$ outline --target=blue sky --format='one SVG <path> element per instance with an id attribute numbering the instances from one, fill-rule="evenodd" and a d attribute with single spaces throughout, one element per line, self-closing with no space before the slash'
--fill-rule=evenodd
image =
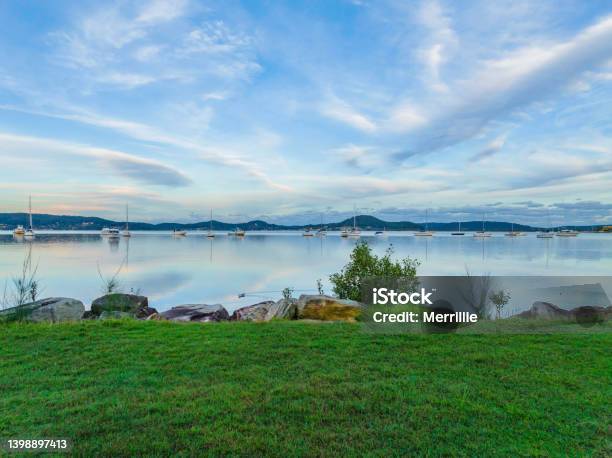
<path id="1" fill-rule="evenodd" d="M 607 1 L 403 1 L 387 0 L 252 2 L 176 0 L 86 2 L 5 1 L 0 5 L 0 212 L 23 211 L 31 192 L 37 212 L 92 215 L 121 219 L 125 202 L 130 204 L 134 220 L 207 220 L 211 206 L 217 219 L 236 221 L 258 217 L 278 222 L 332 220 L 352 214 L 353 208 L 391 220 L 423 220 L 426 207 L 434 220 L 496 219 L 535 223 L 612 223 L 612 6 Z"/>

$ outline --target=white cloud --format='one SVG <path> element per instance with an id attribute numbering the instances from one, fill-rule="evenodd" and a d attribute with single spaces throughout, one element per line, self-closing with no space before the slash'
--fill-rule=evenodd
<path id="1" fill-rule="evenodd" d="M 370 133 L 374 132 L 377 128 L 376 124 L 366 116 L 358 111 L 346 102 L 333 95 L 320 106 L 320 112 L 327 117 L 343 123 L 360 130 Z"/>
<path id="2" fill-rule="evenodd" d="M 432 89 L 442 92 L 446 92 L 448 88 L 441 78 L 441 67 L 448 59 L 448 55 L 456 45 L 458 40 L 455 32 L 452 26 L 452 21 L 448 15 L 443 9 L 438 1 L 434 0 L 425 0 L 421 5 L 418 11 L 417 17 L 420 23 L 425 27 L 428 32 L 427 44 L 418 51 L 421 59 L 425 65 L 427 70 L 426 75 L 427 75 L 426 82 Z"/>
<path id="3" fill-rule="evenodd" d="M 450 94 L 440 107 L 433 106 L 429 109 L 431 113 L 412 148 L 417 152 L 428 152 L 454 144 L 472 137 L 479 133 L 483 127 L 493 120 L 502 119 L 519 109 L 527 107 L 535 102 L 543 100 L 557 91 L 562 91 L 579 76 L 600 66 L 607 62 L 612 54 L 612 16 L 608 16 L 582 31 L 569 40 L 555 43 L 540 44 L 510 52 L 500 58 L 487 60 L 468 78 L 455 84 Z"/>

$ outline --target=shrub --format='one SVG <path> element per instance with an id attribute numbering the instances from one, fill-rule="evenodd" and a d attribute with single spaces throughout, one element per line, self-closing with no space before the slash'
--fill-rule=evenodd
<path id="1" fill-rule="evenodd" d="M 396 261 L 392 261 L 393 249 L 392 245 L 387 249 L 384 256 L 379 257 L 373 253 L 366 241 L 360 241 L 354 248 L 350 256 L 350 260 L 339 273 L 335 273 L 330 276 L 330 281 L 333 286 L 333 291 L 339 298 L 359 301 L 361 297 L 361 290 L 363 282 L 367 279 L 373 277 L 389 279 L 399 279 L 408 280 L 409 285 L 416 286 L 417 282 L 416 275 L 416 270 L 419 264 L 417 260 L 407 257 Z"/>

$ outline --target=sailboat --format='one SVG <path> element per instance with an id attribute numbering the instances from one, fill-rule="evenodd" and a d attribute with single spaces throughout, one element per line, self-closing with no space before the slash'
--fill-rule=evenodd
<path id="1" fill-rule="evenodd" d="M 425 220 L 425 229 L 414 233 L 415 236 L 424 236 L 429 237 L 433 236 L 433 232 L 429 231 L 428 228 L 428 209 L 426 209 Z"/>
<path id="2" fill-rule="evenodd" d="M 461 231 L 461 223 L 459 220 L 458 225 L 458 231 L 456 232 L 452 232 L 451 235 L 456 236 L 460 236 L 465 235 L 465 233 Z"/>
<path id="3" fill-rule="evenodd" d="M 24 236 L 29 238 L 34 237 L 34 233 L 32 219 L 32 218 L 31 197 L 30 195 L 29 200 L 29 227 L 25 232 Z"/>
<path id="4" fill-rule="evenodd" d="M 386 234 L 386 226 L 385 228 L 384 226 L 383 231 L 376 231 L 375 234 L 377 236 L 385 236 Z"/>
<path id="5" fill-rule="evenodd" d="M 309 227 L 305 229 L 305 230 L 302 234 L 302 236 L 306 237 L 310 237 L 314 236 L 314 231 L 313 233 L 310 227 Z"/>
<path id="6" fill-rule="evenodd" d="M 207 234 L 207 237 L 210 238 L 214 238 L 215 236 L 214 232 L 213 231 L 212 208 L 210 211 L 210 221 L 209 230 Z"/>
<path id="7" fill-rule="evenodd" d="M 173 236 L 186 236 L 187 234 L 186 230 L 177 229 L 175 228 L 172 233 Z"/>
<path id="8" fill-rule="evenodd" d="M 543 231 L 540 231 L 536 236 L 537 238 L 548 239 L 553 238 L 553 233 L 551 232 L 550 225 L 550 214 L 551 213 L 547 212 L 547 229 Z"/>
<path id="9" fill-rule="evenodd" d="M 126 203 L 126 223 L 125 228 L 121 233 L 122 236 L 125 237 L 131 237 L 131 234 L 129 230 L 129 217 L 128 206 Z"/>
<path id="10" fill-rule="evenodd" d="M 326 236 L 327 234 L 326 230 L 323 224 L 323 215 L 321 215 L 321 221 L 320 228 L 317 230 L 316 235 L 320 237 Z"/>
<path id="11" fill-rule="evenodd" d="M 505 236 L 514 237 L 523 235 L 523 233 L 519 231 L 514 231 L 514 223 L 511 223 L 511 231 L 505 234 Z"/>
<path id="12" fill-rule="evenodd" d="M 360 237 L 361 233 L 360 229 L 356 226 L 356 208 L 354 207 L 353 227 L 348 234 L 351 237 Z"/>
<path id="13" fill-rule="evenodd" d="M 485 231 L 485 215 L 483 215 L 482 226 L 482 230 L 480 231 L 475 232 L 473 236 L 476 237 L 480 238 L 491 237 L 491 233 Z"/>

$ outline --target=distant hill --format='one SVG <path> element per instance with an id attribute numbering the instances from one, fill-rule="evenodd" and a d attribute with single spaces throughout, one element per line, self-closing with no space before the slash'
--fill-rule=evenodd
<path id="1" fill-rule="evenodd" d="M 33 214 L 34 227 L 43 230 L 87 230 L 98 231 L 105 227 L 123 227 L 124 222 L 95 217 L 40 214 Z M 213 230 L 222 231 L 230 231 L 239 227 L 248 231 L 265 230 L 269 231 L 282 230 L 302 230 L 308 227 L 318 228 L 321 224 L 295 225 L 277 225 L 260 220 L 256 220 L 240 223 L 229 223 L 213 220 L 212 225 Z M 417 230 L 424 229 L 425 225 L 407 221 L 395 222 L 388 222 L 369 215 L 360 215 L 356 217 L 356 225 L 364 230 Z M 139 222 L 130 222 L 130 230 L 170 230 L 174 229 L 197 230 L 207 230 L 210 226 L 210 221 L 204 221 L 193 223 L 163 223 L 155 224 Z M 29 216 L 25 213 L 0 213 L 0 229 L 6 229 L 11 230 L 20 224 L 26 226 Z M 512 222 L 485 221 L 485 227 L 487 231 L 512 231 Z M 445 223 L 431 222 L 427 224 L 429 230 L 438 231 L 456 231 L 458 227 L 458 222 Z M 353 226 L 353 217 L 343 221 L 324 224 L 328 229 L 335 230 Z M 461 229 L 465 231 L 476 231 L 482 229 L 482 221 L 461 222 Z M 527 232 L 541 230 L 542 228 L 514 223 L 514 230 Z M 563 226 L 573 230 L 591 230 L 592 226 Z"/>

